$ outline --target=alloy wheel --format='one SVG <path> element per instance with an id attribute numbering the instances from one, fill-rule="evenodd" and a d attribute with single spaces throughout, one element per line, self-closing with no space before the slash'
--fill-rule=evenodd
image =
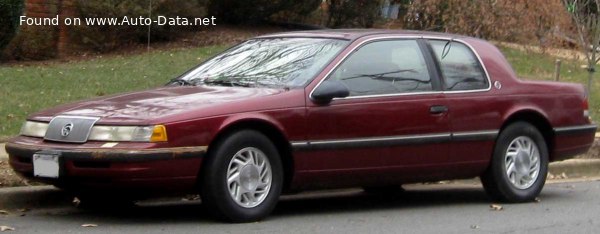
<path id="1" fill-rule="evenodd" d="M 252 208 L 261 204 L 265 199 L 269 193 L 272 183 L 272 172 L 270 163 L 265 153 L 258 149 L 253 147 L 248 147 L 240 150 L 234 155 L 229 164 L 227 172 L 227 184 L 229 193 L 232 199 L 240 206 L 246 208 Z"/>
<path id="2" fill-rule="evenodd" d="M 505 154 L 505 169 L 507 177 L 513 186 L 519 189 L 528 189 L 535 183 L 540 172 L 540 153 L 537 145 L 532 139 L 526 136 L 520 136 L 512 140 L 510 143 Z"/>

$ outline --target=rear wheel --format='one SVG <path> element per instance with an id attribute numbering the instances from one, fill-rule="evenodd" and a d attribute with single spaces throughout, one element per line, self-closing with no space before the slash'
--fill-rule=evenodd
<path id="1" fill-rule="evenodd" d="M 548 167 L 548 151 L 546 143 L 541 133 L 531 124 L 524 122 L 516 122 L 506 127 L 500 134 L 496 143 L 493 156 L 489 167 L 485 173 L 481 176 L 482 183 L 487 193 L 494 198 L 501 201 L 512 202 L 523 202 L 532 200 L 539 195 L 545 183 Z"/>
<path id="2" fill-rule="evenodd" d="M 216 217 L 233 222 L 250 222 L 259 220 L 267 216 L 275 207 L 282 189 L 283 173 L 281 162 L 278 151 L 270 140 L 261 133 L 251 130 L 243 130 L 230 135 L 216 145 L 214 149 L 210 152 L 203 168 L 201 195 L 203 202 Z"/>

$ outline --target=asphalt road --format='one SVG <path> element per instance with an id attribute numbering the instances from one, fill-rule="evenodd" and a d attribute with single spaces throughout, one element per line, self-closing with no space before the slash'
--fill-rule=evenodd
<path id="1" fill-rule="evenodd" d="M 7 215 L 0 215 L 0 226 L 9 226 L 17 229 L 6 233 L 209 233 L 597 233 L 600 229 L 600 181 L 589 181 L 550 184 L 546 186 L 537 202 L 522 204 L 499 204 L 503 210 L 496 211 L 490 207 L 491 203 L 479 185 L 410 185 L 404 194 L 392 196 L 376 196 L 366 194 L 359 190 L 347 190 L 296 195 L 283 198 L 274 213 L 266 220 L 257 223 L 241 224 L 231 224 L 221 223 L 209 218 L 198 201 L 176 201 L 142 202 L 138 206 L 126 210 L 112 211 L 84 211 L 71 207 L 36 209 L 24 212 L 14 211 Z M 97 227 L 82 227 L 83 224 L 95 224 Z"/>

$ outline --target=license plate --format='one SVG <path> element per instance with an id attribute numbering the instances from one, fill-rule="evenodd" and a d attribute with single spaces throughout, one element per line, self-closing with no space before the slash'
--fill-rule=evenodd
<path id="1" fill-rule="evenodd" d="M 35 177 L 58 178 L 60 169 L 59 160 L 59 155 L 55 154 L 49 154 L 37 153 L 33 155 L 33 163 L 34 175 Z"/>

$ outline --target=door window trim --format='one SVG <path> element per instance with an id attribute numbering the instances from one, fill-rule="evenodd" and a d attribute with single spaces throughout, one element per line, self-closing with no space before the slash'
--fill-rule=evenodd
<path id="1" fill-rule="evenodd" d="M 477 51 L 468 43 L 463 40 L 449 37 L 425 36 L 381 36 L 364 40 L 352 47 L 351 51 L 344 55 L 326 74 L 311 91 L 309 95 L 309 99 L 314 100 L 312 97 L 314 92 L 321 84 L 323 82 L 352 54 L 363 46 L 374 41 L 379 41 L 399 39 L 414 39 L 418 41 L 419 39 L 432 40 L 446 40 L 460 43 L 468 47 L 475 56 L 481 66 L 488 81 L 488 87 L 483 89 L 449 91 L 439 90 L 435 90 L 423 92 L 416 92 L 385 94 L 351 96 L 343 98 L 335 98 L 332 100 L 360 99 L 369 98 L 386 97 L 401 96 L 416 95 L 439 94 L 473 93 L 474 92 L 486 92 L 491 90 L 491 80 L 486 67 Z M 430 79 L 437 79 L 441 86 L 441 75 L 430 71 L 430 74 L 437 74 Z M 439 64 L 434 64 L 436 65 L 435 69 L 439 69 Z M 431 53 L 433 52 L 431 48 L 427 48 Z M 428 70 L 433 69 L 428 66 Z M 420 46 L 421 50 L 424 49 Z"/>
<path id="2" fill-rule="evenodd" d="M 472 47 L 466 43 L 462 42 L 462 43 L 457 40 L 452 38 L 447 40 L 443 39 L 433 39 L 425 38 L 424 41 L 426 44 L 434 63 L 436 66 L 436 71 L 438 72 L 439 76 L 438 76 L 441 83 L 442 89 L 445 93 L 459 93 L 469 91 L 491 90 L 491 81 L 483 64 L 479 56 Z M 437 55 L 434 50 L 431 41 L 443 41 L 452 43 L 457 42 L 466 46 L 468 50 L 470 50 L 472 56 L 474 56 L 477 58 L 477 62 L 479 66 L 484 73 L 487 78 L 488 83 L 486 88 L 471 89 L 463 90 L 446 90 L 446 84 L 445 80 L 446 78 L 443 73 L 442 68 L 441 61 L 437 57 Z"/>

